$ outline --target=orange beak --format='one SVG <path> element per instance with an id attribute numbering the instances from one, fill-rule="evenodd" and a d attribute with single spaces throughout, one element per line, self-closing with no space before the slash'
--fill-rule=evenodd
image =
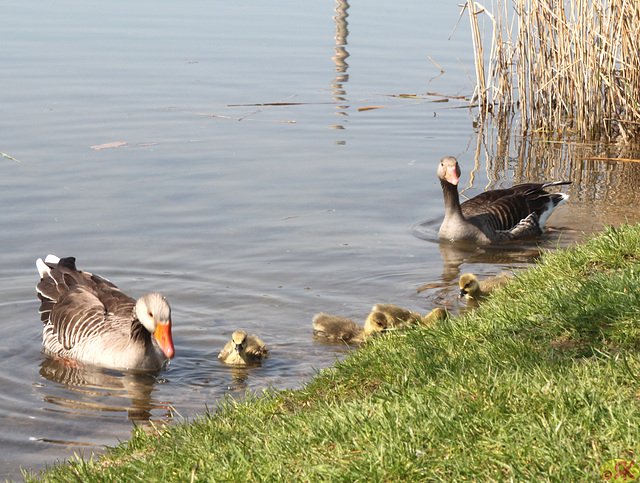
<path id="1" fill-rule="evenodd" d="M 445 178 L 450 184 L 457 185 L 459 181 L 458 175 L 456 171 L 456 166 L 451 166 L 453 167 L 448 167 L 445 176 Z"/>
<path id="2" fill-rule="evenodd" d="M 155 331 L 154 336 L 158 342 L 166 357 L 170 359 L 174 357 L 175 351 L 172 338 L 171 329 L 171 321 L 166 323 L 158 323 Z"/>

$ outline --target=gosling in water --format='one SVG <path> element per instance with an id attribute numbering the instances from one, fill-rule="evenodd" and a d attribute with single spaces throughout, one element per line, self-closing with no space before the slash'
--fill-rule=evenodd
<path id="1" fill-rule="evenodd" d="M 489 296 L 492 291 L 508 282 L 511 277 L 509 274 L 504 274 L 481 281 L 480 282 L 474 274 L 468 273 L 461 276 L 459 282 L 460 291 L 459 298 L 464 298 L 475 301 L 476 303 L 484 301 Z"/>
<path id="2" fill-rule="evenodd" d="M 382 314 L 372 317 L 368 317 L 364 327 L 349 319 L 324 313 L 320 313 L 315 315 L 313 319 L 314 337 L 319 338 L 336 341 L 341 341 L 350 344 L 360 344 L 367 338 L 387 331 L 387 318 Z"/>
<path id="3" fill-rule="evenodd" d="M 258 364 L 269 355 L 269 351 L 263 341 L 256 336 L 247 334 L 244 330 L 239 330 L 232 333 L 232 338 L 224 347 L 217 357 L 222 363 L 234 365 L 245 365 Z"/>

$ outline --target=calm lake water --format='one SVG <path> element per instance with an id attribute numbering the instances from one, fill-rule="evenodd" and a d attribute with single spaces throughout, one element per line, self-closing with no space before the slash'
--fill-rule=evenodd
<path id="1" fill-rule="evenodd" d="M 603 147 L 546 143 L 520 139 L 508 130 L 477 129 L 468 100 L 474 90 L 465 71 L 474 72 L 466 16 L 452 35 L 460 10 L 454 3 L 410 0 L 397 7 L 378 0 L 350 7 L 347 2 L 182 2 L 46 2 L 30 0 L 2 4 L 0 118 L 0 215 L 0 358 L 0 477 L 20 478 L 20 467 L 35 471 L 79 453 L 90 455 L 129 437 L 135 424 L 196 417 L 224 397 L 267 388 L 295 388 L 348 352 L 344 347 L 313 342 L 310 319 L 320 310 L 362 321 L 374 303 L 387 302 L 424 312 L 439 304 L 457 310 L 455 280 L 465 270 L 487 275 L 531 264 L 541 247 L 565 246 L 611 222 L 636 221 L 640 173 L 636 164 L 592 160 L 594 156 L 611 156 Z M 172 304 L 176 357 L 165 371 L 151 375 L 65 368 L 42 354 L 35 260 L 48 254 L 75 256 L 79 267 L 106 277 L 135 298 L 149 291 L 161 291 Z M 435 236 L 443 211 L 441 190 L 434 172 L 443 155 L 457 155 L 462 166 L 465 196 L 515 182 L 573 178 L 570 202 L 558 209 L 548 224 L 559 229 L 536 242 L 491 249 L 440 243 Z M 241 371 L 218 364 L 217 353 L 239 327 L 262 337 L 273 353 L 262 366 Z M 436 282 L 442 286 L 418 293 L 417 287 Z"/>

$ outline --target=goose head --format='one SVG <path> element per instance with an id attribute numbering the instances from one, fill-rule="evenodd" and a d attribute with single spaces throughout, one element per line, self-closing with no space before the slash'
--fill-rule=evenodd
<path id="1" fill-rule="evenodd" d="M 245 348 L 246 350 L 247 340 L 246 342 L 247 335 L 244 330 L 235 331 L 232 335 L 232 340 L 235 352 L 240 355 Z"/>
<path id="2" fill-rule="evenodd" d="M 455 186 L 458 184 L 460 175 L 461 175 L 461 170 L 456 158 L 451 156 L 447 156 L 442 158 L 439 164 L 437 172 L 439 178 L 441 182 L 445 182 Z"/>
<path id="3" fill-rule="evenodd" d="M 135 307 L 135 313 L 137 318 L 149 333 L 153 334 L 159 345 L 166 357 L 170 359 L 174 357 L 175 353 L 171 331 L 171 310 L 169 305 L 164 296 L 158 293 L 149 293 L 137 300 Z"/>
<path id="4" fill-rule="evenodd" d="M 364 335 L 367 336 L 374 335 L 378 333 L 385 333 L 388 328 L 388 320 L 386 316 L 383 312 L 373 310 L 368 316 L 365 322 L 364 329 Z"/>
<path id="5" fill-rule="evenodd" d="M 474 274 L 468 273 L 461 276 L 459 281 L 459 285 L 460 289 L 459 298 L 465 297 L 466 296 L 470 298 L 476 299 L 480 296 L 482 291 L 477 278 Z"/>

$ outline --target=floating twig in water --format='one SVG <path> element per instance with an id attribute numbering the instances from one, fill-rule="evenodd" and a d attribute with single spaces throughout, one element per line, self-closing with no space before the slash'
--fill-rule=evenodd
<path id="1" fill-rule="evenodd" d="M 9 155 L 4 153 L 0 153 L 2 156 L 8 159 L 13 160 L 19 163 L 21 162 L 21 161 Z"/>

